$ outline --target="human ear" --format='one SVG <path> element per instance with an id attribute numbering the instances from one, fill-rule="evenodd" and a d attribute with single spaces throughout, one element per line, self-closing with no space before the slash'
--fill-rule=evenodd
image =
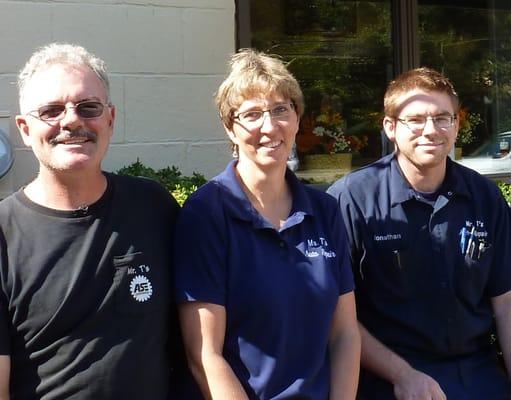
<path id="1" fill-rule="evenodd" d="M 115 106 L 111 105 L 109 108 L 110 115 L 109 116 L 109 126 L 111 129 L 112 130 L 111 135 L 113 134 L 113 130 L 116 114 L 116 110 Z"/>
<path id="2" fill-rule="evenodd" d="M 229 138 L 232 142 L 236 144 L 236 135 L 233 130 L 232 128 L 228 128 L 225 124 L 223 126 Z"/>
<path id="3" fill-rule="evenodd" d="M 29 147 L 31 146 L 31 139 L 29 131 L 29 125 L 27 124 L 26 117 L 25 115 L 17 115 L 15 118 L 16 125 L 20 134 L 25 145 Z"/>
<path id="4" fill-rule="evenodd" d="M 395 142 L 395 138 L 396 120 L 393 118 L 385 116 L 383 120 L 383 126 L 385 133 L 387 137 L 391 142 Z"/>

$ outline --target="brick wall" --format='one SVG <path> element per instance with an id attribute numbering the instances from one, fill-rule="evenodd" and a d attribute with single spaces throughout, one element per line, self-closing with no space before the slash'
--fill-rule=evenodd
<path id="1" fill-rule="evenodd" d="M 221 171 L 230 157 L 227 139 L 219 122 L 213 103 L 213 94 L 225 75 L 227 56 L 234 51 L 235 41 L 234 0 L 102 0 L 0 1 L 0 113 L 4 121 L 8 117 L 9 123 L 0 124 L 0 129 L 7 130 L 15 150 L 15 161 L 12 169 L 0 182 L 0 197 L 4 196 L 30 181 L 37 170 L 37 164 L 30 150 L 23 145 L 14 123 L 14 115 L 18 113 L 16 75 L 35 48 L 53 41 L 78 43 L 82 45 L 105 60 L 110 71 L 112 99 L 117 108 L 115 132 L 109 152 L 104 164 L 105 170 L 115 170 L 138 159 L 146 164 L 158 168 L 176 164 L 186 175 L 196 170 L 210 177 Z"/>

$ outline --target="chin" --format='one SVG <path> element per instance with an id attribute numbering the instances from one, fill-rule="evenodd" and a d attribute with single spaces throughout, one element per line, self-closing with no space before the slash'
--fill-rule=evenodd
<path id="1" fill-rule="evenodd" d="M 60 172 L 64 172 L 81 171 L 97 167 L 99 165 L 95 161 L 87 157 L 88 158 L 82 158 L 52 163 L 48 166 L 50 170 Z"/>

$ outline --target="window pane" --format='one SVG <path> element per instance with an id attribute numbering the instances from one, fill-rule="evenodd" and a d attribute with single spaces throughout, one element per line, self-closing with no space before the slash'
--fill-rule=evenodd
<path id="1" fill-rule="evenodd" d="M 289 63 L 289 68 L 299 81 L 305 96 L 306 110 L 297 139 L 297 143 L 302 169 L 311 169 L 317 165 L 304 163 L 306 154 L 352 153 L 354 167 L 378 159 L 381 154 L 381 125 L 383 96 L 387 82 L 391 79 L 393 67 L 392 62 L 390 1 L 285 0 L 252 0 L 250 4 L 252 46 L 260 50 L 280 55 Z"/>
<path id="2" fill-rule="evenodd" d="M 479 0 L 451 1 L 446 5 L 441 1 L 419 1 L 419 30 L 421 57 L 422 64 L 438 69 L 453 81 L 462 102 L 459 137 L 456 146 L 462 150 L 462 158 L 460 162 L 486 174 L 511 173 L 511 160 L 509 152 L 511 141 L 511 6 L 507 0 L 492 1 L 494 8 L 488 7 L 488 2 Z"/>

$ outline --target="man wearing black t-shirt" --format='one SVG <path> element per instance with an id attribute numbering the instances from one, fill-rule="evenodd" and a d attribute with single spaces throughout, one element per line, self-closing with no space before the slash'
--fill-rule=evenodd
<path id="1" fill-rule="evenodd" d="M 337 198 L 347 228 L 356 283 L 357 312 L 360 323 L 362 342 L 362 372 L 358 396 L 363 400 L 454 400 L 511 399 L 511 382 L 497 361 L 496 351 L 489 343 L 495 314 L 499 339 L 509 375 L 511 363 L 511 225 L 509 208 L 495 184 L 477 173 L 450 160 L 448 155 L 454 145 L 459 126 L 459 99 L 451 83 L 439 73 L 429 68 L 421 68 L 404 73 L 389 84 L 384 100 L 385 116 L 383 123 L 387 136 L 395 144 L 396 152 L 350 174 L 330 187 L 329 192 Z"/>
<path id="2" fill-rule="evenodd" d="M 169 343 L 170 330 L 174 325 L 170 315 L 170 252 L 173 228 L 178 208 L 174 199 L 157 183 L 144 179 L 118 176 L 101 171 L 101 165 L 112 135 L 116 111 L 110 100 L 108 79 L 104 62 L 78 45 L 50 44 L 34 53 L 19 75 L 20 114 L 16 121 L 24 143 L 31 148 L 39 163 L 38 175 L 32 182 L 0 203 L 0 398 L 33 399 L 171 399 Z"/>

